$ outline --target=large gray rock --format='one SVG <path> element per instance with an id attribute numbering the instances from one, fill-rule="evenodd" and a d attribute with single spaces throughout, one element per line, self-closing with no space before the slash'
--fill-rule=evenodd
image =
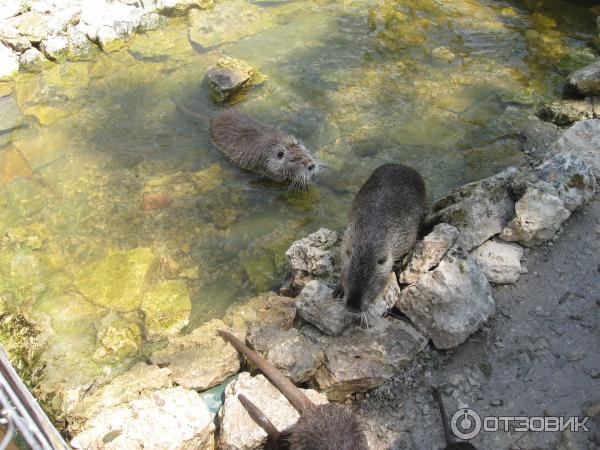
<path id="1" fill-rule="evenodd" d="M 558 125 L 568 125 L 580 120 L 582 120 L 594 117 L 594 109 L 591 98 L 587 98 L 582 100 L 560 100 L 549 103 L 542 106 L 539 111 L 540 118 L 554 123 Z"/>
<path id="2" fill-rule="evenodd" d="M 150 392 L 173 387 L 173 383 L 170 378 L 171 372 L 168 368 L 162 368 L 144 363 L 138 363 L 125 373 L 115 378 L 109 383 L 95 390 L 91 390 L 76 406 L 68 415 L 68 429 L 71 434 L 75 435 L 82 431 L 84 424 L 104 410 L 125 404 Z"/>
<path id="3" fill-rule="evenodd" d="M 254 68 L 242 60 L 235 59 L 228 57 L 224 57 L 218 61 L 216 65 L 212 67 L 207 71 L 206 75 L 210 96 L 217 102 L 223 102 L 230 99 L 240 92 L 264 81 L 265 77 Z"/>
<path id="4" fill-rule="evenodd" d="M 315 279 L 320 279 L 328 283 L 335 283 L 339 277 L 339 251 L 341 239 L 337 232 L 322 228 L 317 231 L 300 240 L 294 242 L 286 252 L 285 255 L 288 263 L 291 269 L 292 279 L 292 288 L 297 289 L 302 289 L 308 281 Z"/>
<path id="5" fill-rule="evenodd" d="M 563 135 L 551 146 L 551 153 L 556 154 L 570 152 L 584 159 L 593 169 L 596 178 L 600 179 L 600 119 L 589 119 L 577 122 L 563 133 Z"/>
<path id="6" fill-rule="evenodd" d="M 432 207 L 433 214 L 427 218 L 428 224 L 448 223 L 456 227 L 460 232 L 456 243 L 467 251 L 479 245 L 491 237 L 501 232 L 514 215 L 514 204 L 509 193 L 508 187 L 517 171 L 513 168 L 508 168 L 502 172 L 480 181 L 467 184 L 453 191 L 445 197 L 437 201 Z"/>
<path id="7" fill-rule="evenodd" d="M 358 315 L 346 313 L 342 300 L 333 297 L 333 289 L 320 280 L 314 280 L 307 283 L 296 299 L 296 307 L 298 315 L 315 326 L 325 334 L 336 336 L 349 326 L 358 322 L 365 326 L 369 326 L 380 318 L 387 309 L 394 305 L 400 294 L 400 290 L 394 273 L 390 273 L 387 284 L 374 302 L 369 307 L 368 314 Z"/>
<path id="8" fill-rule="evenodd" d="M 301 331 L 320 344 L 325 356 L 325 361 L 315 375 L 315 381 L 321 390 L 325 392 L 329 399 L 335 401 L 343 401 L 353 393 L 368 391 L 384 383 L 396 374 L 403 366 L 414 358 L 427 344 L 428 340 L 409 323 L 394 319 L 383 319 L 368 329 L 354 326 L 346 330 L 342 335 L 334 337 L 320 335 L 314 328 L 304 327 Z"/>
<path id="9" fill-rule="evenodd" d="M 589 96 L 600 95 L 600 58 L 591 64 L 570 74 L 567 81 L 569 86 L 580 94 L 582 95 Z"/>
<path id="10" fill-rule="evenodd" d="M 283 330 L 274 325 L 268 325 L 258 328 L 252 329 L 246 338 L 251 346 L 282 372 L 285 376 L 297 384 L 304 383 L 312 377 L 323 362 L 323 353 L 317 345 L 309 340 L 296 329 Z"/>
<path id="11" fill-rule="evenodd" d="M 565 208 L 564 202 L 555 194 L 535 188 L 528 188 L 523 196 L 515 205 L 516 215 L 514 219 L 510 222 L 500 235 L 501 238 L 507 241 L 515 241 L 527 246 L 531 246 L 543 243 L 552 239 L 562 224 L 571 214 L 569 210 Z"/>
<path id="12" fill-rule="evenodd" d="M 210 450 L 214 449 L 214 436 L 215 426 L 211 415 L 197 392 L 178 387 L 148 393 L 141 397 L 121 405 L 103 410 L 85 423 L 83 430 L 70 441 L 73 448 L 90 450 L 101 449 L 131 449 L 135 449 Z"/>
<path id="13" fill-rule="evenodd" d="M 435 269 L 420 277 L 418 281 L 405 289 L 396 305 L 424 333 L 431 338 L 437 348 L 446 349 L 455 347 L 463 342 L 494 314 L 495 304 L 489 283 L 472 256 L 460 247 L 453 247 Z"/>
<path id="14" fill-rule="evenodd" d="M 399 278 L 401 283 L 410 284 L 416 282 L 419 277 L 427 272 L 438 264 L 447 252 L 454 244 L 458 238 L 459 232 L 457 228 L 451 225 L 444 223 L 440 223 L 421 241 L 417 242 L 411 258 L 405 269 L 401 273 Z"/>
<path id="15" fill-rule="evenodd" d="M 521 266 L 521 261 L 523 254 L 523 249 L 518 245 L 513 243 L 505 242 L 499 239 L 494 239 L 485 242 L 480 246 L 473 250 L 472 254 L 483 273 L 489 281 L 498 284 L 511 284 L 516 282 L 524 270 Z"/>
<path id="16" fill-rule="evenodd" d="M 235 349 L 217 334 L 217 329 L 228 329 L 224 323 L 219 320 L 214 319 L 197 328 L 187 335 L 172 338 L 166 348 L 160 350 L 150 355 L 150 360 L 155 364 L 169 367 L 172 373 L 172 379 L 178 384 L 185 387 L 202 391 L 219 384 L 240 370 L 240 357 Z M 241 339 L 245 337 L 234 331 Z"/>
<path id="17" fill-rule="evenodd" d="M 267 436 L 263 429 L 254 422 L 238 399 L 238 394 L 243 394 L 262 411 L 278 430 L 284 430 L 295 424 L 299 417 L 298 412 L 276 388 L 262 375 L 251 377 L 249 373 L 243 371 L 238 379 L 228 385 L 224 392 L 225 400 L 219 412 L 220 430 L 217 448 L 221 450 L 258 450 L 263 448 L 267 440 Z M 315 390 L 302 390 L 313 403 L 318 404 L 328 403 L 326 397 Z"/>

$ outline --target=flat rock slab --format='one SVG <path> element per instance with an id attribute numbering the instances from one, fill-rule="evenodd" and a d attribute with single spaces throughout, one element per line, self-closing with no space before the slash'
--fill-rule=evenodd
<path id="1" fill-rule="evenodd" d="M 551 147 L 550 152 L 554 154 L 571 153 L 578 155 L 582 158 L 593 168 L 596 179 L 600 179 L 600 119 L 587 119 L 575 123 L 568 129 L 561 136 Z"/>
<path id="2" fill-rule="evenodd" d="M 419 277 L 434 267 L 439 263 L 446 253 L 454 244 L 458 238 L 459 232 L 457 228 L 448 224 L 442 223 L 435 226 L 433 230 L 421 241 L 417 242 L 411 258 L 406 267 L 399 276 L 401 283 L 410 284 L 416 282 Z"/>
<path id="3" fill-rule="evenodd" d="M 283 329 L 290 329 L 293 325 L 296 314 L 296 310 L 293 298 L 278 295 L 273 292 L 267 292 L 259 295 L 238 305 L 231 306 L 227 311 L 223 320 L 226 325 L 235 330 L 241 334 L 245 334 L 249 328 L 268 324 L 276 325 Z"/>
<path id="4" fill-rule="evenodd" d="M 212 417 L 198 393 L 179 387 L 158 391 L 154 391 L 120 406 L 103 410 L 85 424 L 83 430 L 71 442 L 72 448 L 91 450 L 100 449 L 163 450 L 161 449 L 184 450 L 198 449 L 209 450 L 214 449 L 214 436 L 215 426 Z"/>
<path id="5" fill-rule="evenodd" d="M 486 242 L 474 250 L 472 254 L 488 281 L 498 284 L 512 284 L 516 282 L 524 270 L 521 266 L 521 261 L 523 254 L 523 249 L 519 245 L 503 241 L 499 239 L 493 239 Z"/>
<path id="6" fill-rule="evenodd" d="M 225 399 L 219 415 L 221 425 L 218 444 L 219 450 L 257 450 L 262 449 L 267 439 L 267 435 L 263 429 L 254 422 L 238 399 L 238 394 L 243 394 L 262 411 L 278 430 L 284 430 L 296 423 L 299 417 L 298 412 L 278 390 L 262 375 L 251 377 L 249 373 L 244 372 L 225 389 Z M 326 397 L 316 391 L 301 389 L 314 404 L 324 404 L 328 402 Z"/>
<path id="7" fill-rule="evenodd" d="M 369 328 L 354 326 L 346 330 L 342 335 L 333 337 L 321 335 L 313 328 L 305 327 L 301 331 L 314 340 L 323 350 L 325 357 L 324 363 L 315 375 L 315 381 L 321 390 L 326 393 L 328 398 L 333 401 L 343 401 L 353 393 L 367 391 L 384 383 L 426 347 L 428 340 L 409 323 L 394 319 L 382 319 Z"/>
<path id="8" fill-rule="evenodd" d="M 569 86 L 580 94 L 585 96 L 600 95 L 600 59 L 591 64 L 570 74 L 567 81 Z"/>
<path id="9" fill-rule="evenodd" d="M 495 304 L 488 281 L 479 268 L 474 258 L 460 247 L 454 247 L 446 255 L 436 269 L 420 277 L 418 281 L 404 290 L 396 306 L 408 316 L 418 329 L 430 337 L 437 348 L 446 349 L 455 347 L 463 342 L 494 314 Z"/>
<path id="10" fill-rule="evenodd" d="M 240 370 L 240 358 L 236 350 L 216 333 L 218 329 L 225 329 L 231 331 L 222 321 L 214 319 L 195 329 L 190 334 L 173 338 L 166 347 L 152 354 L 149 359 L 155 364 L 166 366 L 171 370 L 173 381 L 179 385 L 200 391 L 208 389 L 221 383 Z M 242 340 L 245 336 L 239 336 L 239 332 L 235 332 Z"/>
<path id="11" fill-rule="evenodd" d="M 113 379 L 110 383 L 88 393 L 68 416 L 69 432 L 73 435 L 78 434 L 86 422 L 104 410 L 124 404 L 136 399 L 149 392 L 173 387 L 173 383 L 170 378 L 171 372 L 168 368 L 162 368 L 144 363 L 138 363 L 125 373 Z"/>
<path id="12" fill-rule="evenodd" d="M 299 290 L 303 288 L 309 280 L 320 279 L 328 283 L 335 283 L 339 277 L 339 257 L 341 238 L 337 232 L 323 228 L 317 231 L 300 240 L 294 242 L 286 252 L 285 256 L 291 269 L 292 279 L 292 288 Z"/>
<path id="13" fill-rule="evenodd" d="M 509 193 L 508 187 L 517 171 L 512 167 L 491 177 L 480 181 L 467 184 L 453 191 L 448 195 L 434 203 L 432 208 L 433 214 L 426 219 L 429 224 L 447 223 L 456 227 L 460 232 L 456 243 L 466 250 L 470 250 L 495 235 L 501 232 L 514 215 L 514 204 Z"/>
<path id="14" fill-rule="evenodd" d="M 319 347 L 294 328 L 287 330 L 283 330 L 274 325 L 268 325 L 253 329 L 249 332 L 247 339 L 252 348 L 253 348 L 278 369 L 295 384 L 300 384 L 306 382 L 312 377 L 323 362 L 324 355 Z"/>

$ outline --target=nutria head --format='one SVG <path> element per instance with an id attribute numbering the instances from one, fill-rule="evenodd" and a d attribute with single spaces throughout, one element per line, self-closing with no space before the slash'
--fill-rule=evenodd
<path id="1" fill-rule="evenodd" d="M 303 144 L 294 136 L 282 133 L 274 139 L 268 155 L 266 159 L 267 170 L 273 179 L 289 182 L 291 188 L 296 188 L 305 190 L 317 171 L 317 162 Z"/>
<path id="2" fill-rule="evenodd" d="M 344 295 L 343 301 L 346 309 L 349 313 L 366 315 L 370 306 L 385 286 L 394 265 L 394 259 L 391 252 L 387 247 L 384 241 L 374 237 L 360 236 L 360 233 L 355 233 L 351 224 L 344 235 L 341 247 L 341 283 Z"/>
<path id="3" fill-rule="evenodd" d="M 361 424 L 350 408 L 335 404 L 326 404 L 324 405 L 315 405 L 298 419 L 289 437 L 290 450 L 364 450 L 368 449 L 367 441 Z"/>

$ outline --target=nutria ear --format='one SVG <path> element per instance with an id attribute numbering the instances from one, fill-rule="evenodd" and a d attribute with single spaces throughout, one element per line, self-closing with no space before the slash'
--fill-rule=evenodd
<path id="1" fill-rule="evenodd" d="M 249 360 L 255 364 L 271 382 L 290 402 L 301 414 L 305 413 L 308 409 L 314 406 L 311 400 L 280 372 L 266 360 L 248 347 L 231 333 L 224 330 L 218 330 L 219 335 L 231 344 L 234 348 L 245 356 Z"/>
<path id="2" fill-rule="evenodd" d="M 278 442 L 280 437 L 280 433 L 273 424 L 264 414 L 259 408 L 246 397 L 242 394 L 238 394 L 238 398 L 248 413 L 254 421 L 256 423 L 266 432 L 270 441 L 274 443 Z"/>

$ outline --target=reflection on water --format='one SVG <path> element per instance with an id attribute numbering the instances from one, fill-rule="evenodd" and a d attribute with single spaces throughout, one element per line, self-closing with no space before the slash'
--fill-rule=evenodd
<path id="1" fill-rule="evenodd" d="M 155 291 L 176 278 L 191 303 L 191 326 L 222 316 L 229 305 L 282 284 L 286 271 L 283 253 L 292 241 L 323 226 L 342 230 L 352 196 L 374 168 L 391 160 L 414 166 L 424 175 L 432 198 L 452 188 L 522 161 L 514 134 L 537 101 L 561 93 L 561 61 L 579 48 L 594 25 L 589 10 L 572 6 L 563 1 L 546 2 L 536 11 L 536 2 L 397 0 L 369 0 L 270 2 L 232 0 L 209 12 L 194 11 L 188 22 L 176 18 L 167 29 L 135 36 L 125 49 L 82 62 L 63 63 L 39 74 L 20 75 L 0 112 L 1 129 L 16 129 L 0 134 L 0 216 L 0 295 L 4 301 L 50 320 L 54 333 L 47 350 L 46 384 L 83 381 L 121 369 L 157 344 L 139 340 L 140 329 L 148 337 L 148 316 L 158 312 L 144 307 L 147 290 Z M 210 143 L 206 124 L 196 124 L 175 110 L 170 94 L 179 96 L 191 107 L 211 115 L 219 109 L 207 100 L 202 75 L 223 54 L 247 60 L 270 78 L 265 85 L 249 94 L 238 106 L 257 119 L 277 125 L 301 138 L 325 166 L 314 185 L 307 193 L 298 193 L 233 167 Z M 122 332 L 119 339 L 128 341 L 105 359 L 107 322 Z M 143 210 L 142 199 L 145 194 L 165 194 L 173 200 L 165 209 Z"/>

